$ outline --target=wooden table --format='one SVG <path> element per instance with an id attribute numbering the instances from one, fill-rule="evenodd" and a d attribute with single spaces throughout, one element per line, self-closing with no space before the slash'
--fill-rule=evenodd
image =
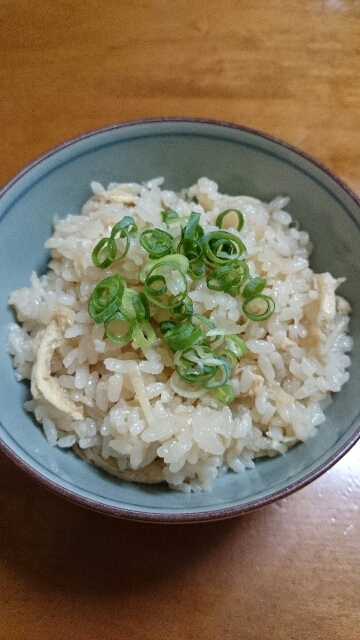
<path id="1" fill-rule="evenodd" d="M 115 520 L 80 508 L 52 494 L 26 476 L 4 457 L 0 457 L 0 640 L 55 640 L 154 640 L 236 639 L 247 640 L 360 640 L 360 443 L 329 472 L 295 495 L 242 518 L 210 524 L 179 526 L 148 525 Z M 0 96 L 2 105 L 0 183 L 4 182 L 26 163 L 55 144 L 91 128 L 118 121 L 158 115 L 187 115 L 231 120 L 278 136 L 310 153 L 334 170 L 360 194 L 360 0 L 102 0 L 3 0 L 0 6 L 1 52 Z"/>

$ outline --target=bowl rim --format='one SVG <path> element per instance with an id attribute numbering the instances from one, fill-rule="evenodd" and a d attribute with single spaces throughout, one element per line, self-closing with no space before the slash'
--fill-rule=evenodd
<path id="1" fill-rule="evenodd" d="M 317 167 L 325 173 L 341 187 L 355 202 L 360 208 L 360 198 L 347 183 L 340 178 L 336 173 L 312 155 L 300 149 L 294 145 L 277 137 L 257 129 L 225 120 L 187 116 L 161 116 L 157 117 L 142 118 L 113 123 L 89 130 L 69 138 L 43 152 L 35 157 L 27 163 L 0 187 L 0 198 L 19 180 L 28 172 L 32 169 L 60 151 L 77 143 L 92 137 L 111 131 L 140 125 L 157 124 L 165 123 L 166 124 L 177 123 L 202 124 L 244 132 L 265 139 L 293 152 Z"/>
<path id="2" fill-rule="evenodd" d="M 72 502 L 94 511 L 123 519 L 167 524 L 184 523 L 196 523 L 227 519 L 246 514 L 277 501 L 303 488 L 321 476 L 338 462 L 356 443 L 360 438 L 360 425 L 350 438 L 331 456 L 317 468 L 287 486 L 261 498 L 250 500 L 245 504 L 216 509 L 165 513 L 136 510 L 104 504 L 74 492 L 55 482 L 35 469 L 14 452 L 0 437 L 0 450 L 28 475 L 54 493 Z M 244 132 L 269 141 L 291 151 L 319 169 L 340 186 L 360 209 L 360 198 L 345 182 L 323 163 L 295 146 L 274 136 L 256 129 L 224 120 L 181 116 L 163 116 L 165 117 L 144 118 L 114 123 L 86 131 L 68 139 L 49 149 L 32 160 L 11 177 L 0 189 L 0 198 L 6 194 L 15 184 L 34 168 L 59 152 L 84 140 L 101 135 L 107 132 L 141 125 L 186 123 L 191 124 L 202 124 Z"/>
<path id="3" fill-rule="evenodd" d="M 121 519 L 162 524 L 180 524 L 201 523 L 229 519 L 247 514 L 293 494 L 316 480 L 336 464 L 360 439 L 360 426 L 348 441 L 320 466 L 300 479 L 266 496 L 250 501 L 243 505 L 207 510 L 200 510 L 177 513 L 173 512 L 169 513 L 149 512 L 118 507 L 101 503 L 74 492 L 55 482 L 38 472 L 21 458 L 0 439 L 0 450 L 22 470 L 33 479 L 53 493 L 81 506 L 88 509 Z"/>

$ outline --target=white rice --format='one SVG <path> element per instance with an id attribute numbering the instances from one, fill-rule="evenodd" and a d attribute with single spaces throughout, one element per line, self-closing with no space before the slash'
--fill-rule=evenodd
<path id="1" fill-rule="evenodd" d="M 53 351 L 51 361 L 52 379 L 57 381 L 63 396 L 82 409 L 83 419 L 75 419 L 39 394 L 25 405 L 42 425 L 49 445 L 69 448 L 76 445 L 82 450 L 93 448 L 106 460 L 115 460 L 119 469 L 140 470 L 159 458 L 164 462 L 163 478 L 173 488 L 181 491 L 210 490 L 216 477 L 227 471 L 241 473 L 259 457 L 283 454 L 290 447 L 315 435 L 317 426 L 325 419 L 324 410 L 332 392 L 338 392 L 347 380 L 352 342 L 346 331 L 351 307 L 333 292 L 342 281 L 333 279 L 329 274 L 314 275 L 308 263 L 310 247 L 308 234 L 295 226 L 285 208 L 289 200 L 280 196 L 268 205 L 248 196 L 231 196 L 220 194 L 215 183 L 205 177 L 180 195 L 162 188 L 163 181 L 160 177 L 144 185 L 109 185 L 108 190 L 98 183 L 91 183 L 95 196 L 86 203 L 80 215 L 70 215 L 54 222 L 54 234 L 46 243 L 52 254 L 48 273 L 40 278 L 33 272 L 30 286 L 13 292 L 10 297 L 19 321 L 10 326 L 8 348 L 13 357 L 17 380 L 30 379 L 44 330 L 59 309 L 66 310 L 72 321 L 62 328 L 62 342 Z M 206 232 L 213 230 L 217 214 L 233 207 L 244 212 L 245 224 L 239 235 L 247 247 L 250 273 L 267 279 L 266 293 L 272 296 L 276 304 L 275 313 L 265 322 L 250 322 L 242 313 L 240 296 L 207 290 L 205 279 L 192 282 L 190 295 L 196 312 L 206 315 L 225 332 L 236 333 L 248 344 L 249 352 L 241 360 L 231 382 L 236 398 L 230 406 L 223 405 L 205 389 L 184 385 L 174 372 L 173 354 L 160 336 L 153 347 L 141 350 L 135 342 L 120 346 L 105 338 L 103 326 L 94 324 L 87 311 L 88 299 L 95 285 L 106 276 L 119 271 L 131 286 L 136 286 L 139 269 L 149 258 L 135 237 L 125 259 L 103 271 L 95 267 L 91 260 L 91 250 L 124 215 L 132 215 L 139 228 L 149 224 L 167 230 L 160 213 L 165 208 L 171 208 L 183 216 L 195 211 L 201 213 L 201 223 Z M 190 397 L 183 396 L 185 386 Z"/>

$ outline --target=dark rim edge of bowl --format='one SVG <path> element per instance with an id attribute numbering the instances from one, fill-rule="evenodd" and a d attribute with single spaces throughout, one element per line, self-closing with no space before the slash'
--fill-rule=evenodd
<path id="1" fill-rule="evenodd" d="M 347 442 L 325 462 L 314 470 L 299 480 L 292 483 L 286 487 L 264 497 L 250 501 L 245 505 L 216 509 L 209 511 L 186 512 L 169 514 L 158 512 L 147 512 L 102 504 L 89 498 L 81 496 L 59 485 L 40 473 L 30 466 L 19 457 L 0 438 L 0 450 L 28 475 L 54 493 L 72 502 L 94 511 L 121 519 L 168 524 L 196 523 L 223 520 L 241 516 L 271 504 L 292 494 L 307 486 L 333 467 L 342 458 L 350 451 L 360 438 L 360 426 Z"/>
<path id="2" fill-rule="evenodd" d="M 292 484 L 269 495 L 249 502 L 245 505 L 207 511 L 190 512 L 168 515 L 160 513 L 150 513 L 104 505 L 88 498 L 82 497 L 63 487 L 36 471 L 19 457 L 0 439 L 0 449 L 19 467 L 30 476 L 48 489 L 57 494 L 88 509 L 123 519 L 167 524 L 184 523 L 196 523 L 227 519 L 246 514 L 277 501 L 303 488 L 321 476 L 338 462 L 356 443 L 360 438 L 360 426 L 347 442 L 325 462 L 315 470 Z M 85 132 L 69 139 L 43 153 L 27 164 L 0 188 L 0 198 L 19 180 L 36 166 L 63 149 L 83 140 L 108 131 L 139 125 L 155 123 L 192 123 L 207 124 L 246 132 L 268 140 L 285 148 L 300 156 L 320 169 L 344 190 L 360 208 L 360 199 L 346 183 L 324 164 L 309 154 L 286 142 L 274 136 L 252 128 L 222 120 L 180 116 L 178 117 L 160 117 L 140 119 L 115 123 Z"/>
<path id="3" fill-rule="evenodd" d="M 332 179 L 360 206 L 360 197 L 334 172 L 312 155 L 305 152 L 298 148 L 294 145 L 272 135 L 253 128 L 227 121 L 212 119 L 194 117 L 178 116 L 163 116 L 165 117 L 144 118 L 109 124 L 95 129 L 90 130 L 68 139 L 53 147 L 36 157 L 17 172 L 0 188 L 0 198 L 21 178 L 34 167 L 63 149 L 73 145 L 78 142 L 105 132 L 139 125 L 143 125 L 155 123 L 195 123 L 212 125 L 245 132 L 266 139 L 287 149 L 300 156 L 321 170 Z"/>

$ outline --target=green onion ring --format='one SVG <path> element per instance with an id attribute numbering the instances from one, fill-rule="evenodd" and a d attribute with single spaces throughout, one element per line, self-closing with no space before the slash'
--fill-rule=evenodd
<path id="1" fill-rule="evenodd" d="M 118 274 L 104 279 L 97 284 L 90 297 L 88 305 L 88 311 L 90 316 L 94 321 L 96 323 L 106 322 L 119 308 L 125 288 L 125 283 L 122 277 Z"/>
<path id="2" fill-rule="evenodd" d="M 223 291 L 232 295 L 238 292 L 241 286 L 247 278 L 249 270 L 247 265 L 244 261 L 234 260 L 225 265 L 215 268 L 206 278 L 207 285 L 210 290 Z"/>
<path id="3" fill-rule="evenodd" d="M 208 348 L 201 348 L 201 352 L 203 353 L 203 357 L 199 356 L 199 350 L 196 348 L 190 348 L 176 354 L 175 355 L 174 361 L 176 365 L 176 371 L 180 378 L 191 384 L 195 384 L 204 386 L 204 382 L 208 381 L 216 375 L 218 367 L 218 362 L 215 358 L 214 352 Z M 215 365 L 212 361 L 211 360 L 215 361 Z"/>
<path id="4" fill-rule="evenodd" d="M 148 322 L 141 324 L 136 322 L 133 327 L 132 338 L 142 349 L 151 347 L 156 342 L 157 338 L 156 332 L 150 323 Z"/>
<path id="5" fill-rule="evenodd" d="M 164 334 L 168 331 L 172 329 L 177 326 L 175 322 L 171 321 L 163 321 L 159 323 L 159 327 L 162 334 Z"/>
<path id="6" fill-rule="evenodd" d="M 232 334 L 227 334 L 225 337 L 225 341 L 229 349 L 239 358 L 243 357 L 248 351 L 247 345 L 238 335 Z"/>
<path id="7" fill-rule="evenodd" d="M 125 216 L 122 220 L 115 224 L 111 232 L 111 237 L 115 239 L 117 235 L 122 233 L 133 234 L 137 232 L 138 228 L 134 220 L 131 216 Z M 120 236 L 123 237 L 125 236 Z"/>
<path id="8" fill-rule="evenodd" d="M 165 278 L 161 273 L 155 273 L 161 269 L 170 267 L 173 271 L 177 271 L 181 278 L 184 286 L 184 290 L 176 296 L 176 300 L 177 304 L 180 304 L 187 294 L 187 285 L 186 274 L 181 267 L 185 265 L 188 267 L 188 261 L 185 256 L 179 255 L 173 256 L 171 255 L 152 262 L 154 263 L 147 275 L 144 284 L 145 295 L 157 306 L 167 309 L 172 309 L 174 296 L 172 295 L 168 297 L 168 300 L 159 300 L 159 296 L 164 296 L 167 290 L 167 286 Z M 163 282 L 163 288 L 155 289 L 150 286 L 156 282 Z"/>
<path id="9" fill-rule="evenodd" d="M 275 307 L 275 301 L 270 297 L 262 294 L 258 294 L 251 297 L 246 298 L 242 304 L 242 308 L 244 313 L 250 320 L 259 322 L 266 320 L 271 316 L 274 311 Z M 251 312 L 249 307 L 254 301 L 258 301 L 262 302 L 265 306 L 264 311 L 256 313 Z"/>
<path id="10" fill-rule="evenodd" d="M 133 333 L 133 329 L 135 325 L 134 319 L 126 317 L 121 311 L 118 311 L 105 321 L 104 320 L 104 325 L 106 336 L 112 341 L 119 344 L 124 344 L 132 339 Z M 110 325 L 116 321 L 121 321 L 121 326 L 125 323 L 127 330 L 119 332 L 115 332 L 111 329 Z"/>
<path id="11" fill-rule="evenodd" d="M 238 363 L 238 358 L 236 354 L 232 351 L 229 349 L 221 349 L 216 352 L 219 357 L 221 356 L 222 357 L 227 359 L 231 368 L 232 372 Z"/>
<path id="12" fill-rule="evenodd" d="M 223 212 L 217 216 L 215 223 L 219 228 L 222 228 L 222 223 L 224 219 L 228 214 L 235 213 L 237 216 L 238 220 L 236 228 L 237 232 L 241 231 L 244 225 L 244 217 L 242 213 L 238 210 L 234 209 L 228 209 Z"/>
<path id="13" fill-rule="evenodd" d="M 215 374 L 211 379 L 202 383 L 202 387 L 209 389 L 213 389 L 217 387 L 221 387 L 224 384 L 229 380 L 231 374 L 231 370 L 230 365 L 227 359 L 220 356 L 218 359 L 222 361 L 222 364 L 219 365 Z M 219 380 L 219 375 L 221 376 Z"/>
<path id="14" fill-rule="evenodd" d="M 203 252 L 203 257 L 206 264 L 211 267 L 227 264 L 229 261 L 238 260 L 245 254 L 246 250 L 245 246 L 240 238 L 229 232 L 220 230 L 208 233 L 201 240 Z"/>
<path id="15" fill-rule="evenodd" d="M 213 389 L 214 392 L 220 402 L 224 404 L 230 404 L 235 398 L 235 394 L 233 389 L 230 384 L 225 384 L 221 386 Z"/>
<path id="16" fill-rule="evenodd" d="M 103 269 L 107 268 L 112 262 L 111 257 L 109 259 L 109 246 L 110 248 L 110 256 L 115 251 L 116 253 L 116 246 L 114 250 L 113 245 L 115 244 L 113 239 L 108 237 L 103 237 L 97 244 L 94 248 L 91 255 L 92 261 L 94 265 L 98 268 Z"/>
<path id="17" fill-rule="evenodd" d="M 156 274 L 152 275 L 149 274 L 144 283 L 145 287 L 145 292 L 148 298 L 152 299 L 154 297 L 160 296 L 165 294 L 167 290 L 166 280 L 164 276 L 160 274 Z M 156 283 L 162 286 L 157 287 L 153 287 L 151 286 Z"/>
<path id="18" fill-rule="evenodd" d="M 148 252 L 150 259 L 160 258 L 172 252 L 173 237 L 165 231 L 156 228 L 154 229 L 145 229 L 140 234 L 140 243 L 144 249 Z"/>
<path id="19" fill-rule="evenodd" d="M 173 210 L 172 211 L 171 209 L 160 212 L 160 214 L 164 222 L 165 222 L 168 226 L 170 222 L 174 222 L 175 220 L 179 219 L 179 217 L 178 213 Z"/>
<path id="20" fill-rule="evenodd" d="M 179 302 L 175 301 L 178 296 L 174 296 L 174 298 L 172 301 L 172 316 L 176 319 L 181 320 L 192 316 L 194 308 L 193 306 L 193 302 L 190 297 L 186 295 L 185 298 L 181 298 Z"/>
<path id="21" fill-rule="evenodd" d="M 244 299 L 249 298 L 259 294 L 263 291 L 266 286 L 266 280 L 259 277 L 253 277 L 249 279 L 241 293 Z"/>
<path id="22" fill-rule="evenodd" d="M 139 323 L 143 322 L 147 322 L 150 318 L 150 309 L 147 297 L 142 291 L 138 293 L 134 293 L 132 297 L 132 304 L 135 312 L 136 318 Z"/>
<path id="23" fill-rule="evenodd" d="M 193 325 L 190 321 L 186 321 L 181 324 L 177 325 L 173 329 L 168 329 L 164 335 L 164 339 L 168 346 L 175 351 L 182 351 L 191 347 L 204 339 L 206 333 L 198 326 Z"/>

